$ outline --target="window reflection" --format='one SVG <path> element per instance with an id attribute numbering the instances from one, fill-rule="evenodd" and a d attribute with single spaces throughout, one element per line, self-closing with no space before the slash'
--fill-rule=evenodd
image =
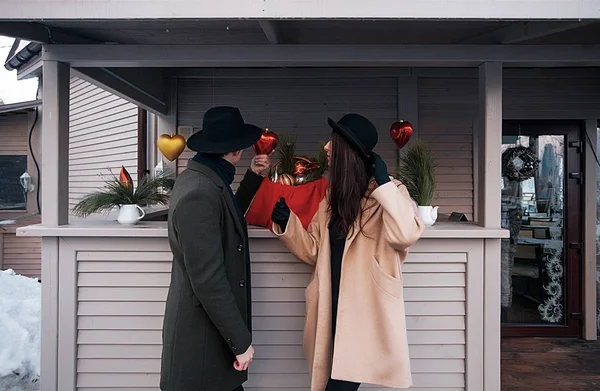
<path id="1" fill-rule="evenodd" d="M 502 194 L 502 227 L 510 230 L 510 238 L 502 240 L 502 322 L 507 323 L 527 324 L 538 323 L 565 324 L 564 253 L 563 249 L 564 189 L 564 136 L 556 135 L 545 135 L 541 136 L 504 136 L 502 150 L 504 158 L 503 163 Z M 525 170 L 526 161 L 537 160 L 537 169 Z"/>

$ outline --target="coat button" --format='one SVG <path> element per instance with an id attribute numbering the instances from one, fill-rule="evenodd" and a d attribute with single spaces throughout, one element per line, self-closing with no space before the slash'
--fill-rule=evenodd
<path id="1" fill-rule="evenodd" d="M 239 285 L 240 287 L 244 287 L 245 285 L 245 279 L 244 281 L 243 279 L 239 281 Z"/>
<path id="2" fill-rule="evenodd" d="M 244 249 L 244 246 L 242 245 L 238 245 L 237 249 L 239 253 L 240 252 Z"/>

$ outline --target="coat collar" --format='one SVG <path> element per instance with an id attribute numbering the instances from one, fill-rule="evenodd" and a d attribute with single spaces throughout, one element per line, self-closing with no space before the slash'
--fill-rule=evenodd
<path id="1" fill-rule="evenodd" d="M 237 214 L 235 206 L 223 180 L 213 170 L 206 166 L 194 160 L 190 159 L 188 162 L 187 168 L 191 170 L 196 171 L 201 173 L 207 177 L 212 181 L 221 189 L 222 195 L 225 200 L 230 213 L 234 221 L 236 228 L 243 237 L 245 232 L 243 227 Z"/>

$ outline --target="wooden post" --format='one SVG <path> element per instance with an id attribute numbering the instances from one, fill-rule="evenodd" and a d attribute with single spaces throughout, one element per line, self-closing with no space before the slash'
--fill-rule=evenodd
<path id="1" fill-rule="evenodd" d="M 597 165 L 596 156 L 598 155 L 597 144 L 597 130 L 598 124 L 596 119 L 585 121 L 585 132 L 583 139 L 585 155 L 584 170 L 585 197 L 584 210 L 584 281 L 584 338 L 587 340 L 597 340 L 596 319 L 597 304 L 596 299 L 596 245 L 597 187 Z"/>
<path id="2" fill-rule="evenodd" d="M 496 62 L 487 62 L 479 66 L 479 139 L 479 154 L 480 158 L 478 204 L 478 224 L 484 227 L 500 228 L 501 220 L 501 151 L 502 129 L 502 63 Z"/>
<path id="3" fill-rule="evenodd" d="M 478 224 L 485 227 L 494 228 L 501 228 L 501 155 L 502 133 L 502 64 L 498 62 L 488 62 L 479 66 L 479 95 L 478 142 L 480 163 L 478 169 Z M 500 307 L 500 240 L 488 238 L 485 242 L 484 271 L 484 348 L 483 352 L 484 372 L 484 391 L 500 391 L 500 383 L 501 348 L 500 344 L 501 330 Z"/>
<path id="4" fill-rule="evenodd" d="M 43 61 L 43 91 L 44 113 L 42 129 L 42 177 L 40 182 L 42 199 L 42 224 L 48 226 L 67 225 L 69 212 L 68 188 L 69 118 L 69 89 L 70 69 L 68 64 L 55 61 Z"/>

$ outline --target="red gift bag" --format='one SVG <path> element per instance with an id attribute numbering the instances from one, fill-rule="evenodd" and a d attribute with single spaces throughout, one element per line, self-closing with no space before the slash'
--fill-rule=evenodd
<path id="1" fill-rule="evenodd" d="M 290 186 L 275 183 L 266 177 L 261 184 L 245 216 L 248 224 L 271 229 L 272 224 L 271 217 L 275 204 L 282 197 L 284 197 L 288 206 L 300 219 L 304 228 L 307 229 L 311 221 L 318 209 L 320 203 L 325 195 L 327 187 L 327 181 L 324 176 L 319 179 L 299 186 Z"/>

